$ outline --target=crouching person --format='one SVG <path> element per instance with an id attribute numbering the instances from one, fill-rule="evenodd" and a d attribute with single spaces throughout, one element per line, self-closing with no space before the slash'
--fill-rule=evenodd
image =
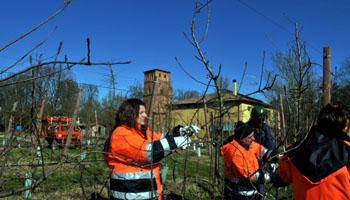
<path id="1" fill-rule="evenodd" d="M 164 134 L 157 132 L 153 132 L 146 128 L 146 120 L 147 116 L 145 112 L 145 104 L 141 100 L 135 99 L 128 99 L 122 103 L 116 115 L 114 130 L 106 141 L 103 149 L 103 153 L 106 164 L 109 166 L 111 174 L 110 177 L 110 199 L 162 199 L 162 188 L 159 161 L 165 157 L 171 154 L 172 150 L 181 147 L 186 147 L 190 141 L 190 136 L 198 133 L 199 128 L 195 126 L 177 127 L 168 133 Z"/>
<path id="2" fill-rule="evenodd" d="M 269 173 L 265 173 L 259 170 L 259 159 L 268 158 L 271 152 L 262 145 L 255 142 L 254 133 L 254 129 L 247 123 L 239 121 L 236 125 L 233 138 L 233 140 L 221 147 L 221 154 L 224 158 L 225 192 L 224 190 L 225 199 L 236 200 L 255 200 L 262 199 L 263 195 L 259 190 L 259 184 L 272 182 L 276 175 L 270 172 Z"/>

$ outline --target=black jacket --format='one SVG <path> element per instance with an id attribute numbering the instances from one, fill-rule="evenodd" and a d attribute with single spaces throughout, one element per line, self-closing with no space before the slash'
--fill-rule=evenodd
<path id="1" fill-rule="evenodd" d="M 328 127 L 314 126 L 310 132 L 311 134 L 304 139 L 295 143 L 287 149 L 293 149 L 286 154 L 291 160 L 294 165 L 303 175 L 307 177 L 310 181 L 317 182 L 331 174 L 341 168 L 350 163 L 350 147 L 344 141 L 350 141 L 349 136 L 341 130 L 333 127 Z"/>

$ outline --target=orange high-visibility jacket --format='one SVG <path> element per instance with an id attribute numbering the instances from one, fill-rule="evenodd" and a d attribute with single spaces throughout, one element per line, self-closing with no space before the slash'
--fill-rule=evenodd
<path id="1" fill-rule="evenodd" d="M 111 171 L 110 184 L 111 199 L 150 199 L 154 198 L 161 199 L 162 188 L 160 174 L 160 168 L 158 163 L 160 159 L 170 154 L 170 150 L 176 148 L 174 141 L 170 141 L 169 138 L 162 137 L 162 133 L 153 132 L 153 136 L 150 130 L 146 130 L 146 136 L 132 128 L 123 125 L 116 128 L 110 138 L 109 153 L 104 146 L 104 158 Z M 153 153 L 152 150 L 152 144 L 153 146 Z"/>
<path id="2" fill-rule="evenodd" d="M 221 156 L 224 156 L 224 172 L 227 180 L 233 183 L 237 184 L 248 181 L 255 183 L 259 176 L 264 176 L 258 172 L 254 173 L 259 169 L 259 164 L 258 159 L 262 158 L 262 156 L 269 150 L 255 141 L 251 142 L 253 143 L 249 146 L 249 150 L 245 148 L 241 145 L 234 139 L 232 142 L 228 143 L 221 148 Z M 234 192 L 240 195 L 249 196 L 259 194 L 253 187 L 249 188 L 245 188 L 244 191 L 238 191 Z M 250 185 L 249 183 L 244 185 Z"/>
<path id="3" fill-rule="evenodd" d="M 303 142 L 292 145 L 289 149 L 296 147 L 280 159 L 278 172 L 281 179 L 288 184 L 293 183 L 294 199 L 299 200 L 350 200 L 350 148 L 349 149 L 350 142 L 342 139 L 348 137 L 338 130 L 326 131 L 316 128 L 314 132 Z M 336 133 L 343 137 L 335 138 Z"/>

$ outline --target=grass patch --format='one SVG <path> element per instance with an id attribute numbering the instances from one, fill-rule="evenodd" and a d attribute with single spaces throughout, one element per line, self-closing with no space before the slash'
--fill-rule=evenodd
<path id="1" fill-rule="evenodd" d="M 92 151 L 101 151 L 104 140 L 102 138 L 101 141 L 96 147 L 92 145 L 74 149 L 69 149 L 69 156 L 67 162 L 59 165 L 55 164 L 60 160 L 62 149 L 58 149 L 54 150 L 47 148 L 42 149 L 42 154 L 45 163 L 53 163 L 43 166 L 24 166 L 31 163 L 39 164 L 36 151 L 31 152 L 30 147 L 16 148 L 11 150 L 7 157 L 6 164 L 15 166 L 4 168 L 1 178 L 0 193 L 10 192 L 24 186 L 25 178 L 25 173 L 31 172 L 36 181 L 43 176 L 43 174 L 54 170 L 32 193 L 32 199 L 81 199 L 85 198 L 90 199 L 91 193 L 95 192 L 99 193 L 102 191 L 101 197 L 108 197 L 109 174 L 109 170 L 103 159 L 102 153 L 98 152 L 88 154 Z M 221 199 L 223 186 L 220 181 L 214 184 L 214 157 L 209 156 L 207 149 L 202 148 L 200 158 L 197 154 L 197 151 L 190 147 L 186 150 L 178 150 L 166 158 L 161 161 L 161 170 L 168 166 L 166 181 L 163 184 L 163 191 L 165 195 L 183 196 L 187 199 L 217 199 Z M 267 199 L 292 199 L 292 186 L 276 189 L 271 187 L 271 185 L 266 185 Z M 23 192 L 3 199 L 24 199 Z M 219 157 L 219 172 L 222 176 L 223 170 L 223 159 Z M 81 160 L 84 152 L 88 153 L 83 162 Z M 0 157 L 0 161 L 4 162 L 4 157 Z"/>

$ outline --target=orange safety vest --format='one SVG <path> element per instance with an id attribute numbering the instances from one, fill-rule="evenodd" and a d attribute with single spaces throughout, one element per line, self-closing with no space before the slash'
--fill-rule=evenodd
<path id="1" fill-rule="evenodd" d="M 249 150 L 245 148 L 241 145 L 234 139 L 232 142 L 228 143 L 221 148 L 221 156 L 224 156 L 224 172 L 227 180 L 235 184 L 241 183 L 247 180 L 254 182 L 254 174 L 259 168 L 259 164 L 258 159 L 262 158 L 262 156 L 269 150 L 254 140 L 250 146 L 249 145 Z M 245 191 L 234 191 L 239 195 L 244 196 L 248 196 L 257 195 L 258 191 L 253 188 L 247 189 L 246 187 Z"/>
<path id="2" fill-rule="evenodd" d="M 305 141 L 308 145 L 304 150 L 303 145 L 297 146 L 301 149 L 295 154 L 288 156 L 288 154 L 280 158 L 278 173 L 281 179 L 288 184 L 293 183 L 294 199 L 299 200 L 350 200 L 350 164 L 344 165 L 342 167 L 336 168 L 333 173 L 329 168 L 332 163 L 337 164 L 336 158 L 329 162 L 328 160 L 330 166 L 315 174 L 326 173 L 325 175 L 317 179 L 312 180 L 314 176 L 309 175 L 309 178 L 300 171 L 308 169 L 307 162 L 316 162 L 318 160 L 326 163 L 329 155 L 334 154 L 340 161 L 344 161 L 341 155 L 346 155 L 345 152 L 341 152 L 343 149 L 341 143 L 337 144 L 334 149 L 328 148 L 328 146 L 324 148 L 325 152 L 322 151 L 318 154 L 312 154 L 311 150 L 316 150 L 326 143 L 313 143 L 306 140 Z M 306 154 L 307 156 L 295 166 L 291 158 L 296 159 L 301 159 Z M 346 144 L 350 146 L 350 142 L 344 141 L 346 147 Z M 313 168 L 312 171 L 316 171 L 318 166 L 316 163 L 315 170 Z M 298 169 L 297 167 L 299 164 L 304 166 Z M 310 149 L 313 144 L 316 149 Z M 312 156 L 309 161 L 305 160 L 305 159 Z M 325 169 L 330 170 L 329 175 Z M 330 141 L 327 137 L 324 141 Z M 306 171 L 308 175 L 313 173 Z M 332 132 L 330 134 L 336 134 L 338 133 Z"/>
<path id="3" fill-rule="evenodd" d="M 105 162 L 109 166 L 111 173 L 110 182 L 111 180 L 110 187 L 111 199 L 161 199 L 162 188 L 160 174 L 160 167 L 158 163 L 151 165 L 152 161 L 152 137 L 154 142 L 161 139 L 162 135 L 161 133 L 153 132 L 153 137 L 151 131 L 147 129 L 146 133 L 147 138 L 140 132 L 123 125 L 115 129 L 111 136 L 109 146 L 109 152 L 106 152 L 106 148 L 103 149 Z"/>

